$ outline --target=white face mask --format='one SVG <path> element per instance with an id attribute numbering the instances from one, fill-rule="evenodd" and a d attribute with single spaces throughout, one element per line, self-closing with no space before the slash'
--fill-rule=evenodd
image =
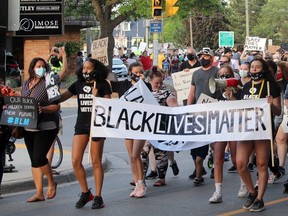
<path id="1" fill-rule="evenodd" d="M 248 76 L 248 71 L 246 70 L 239 70 L 239 75 L 242 79 L 243 78 Z"/>
<path id="2" fill-rule="evenodd" d="M 44 68 L 40 67 L 42 68 L 36 68 L 36 72 L 35 70 L 36 75 L 40 78 L 42 78 L 46 72 L 46 68 Z"/>

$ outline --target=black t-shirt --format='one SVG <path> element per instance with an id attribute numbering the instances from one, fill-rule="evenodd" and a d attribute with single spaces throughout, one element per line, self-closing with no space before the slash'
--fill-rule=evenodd
<path id="1" fill-rule="evenodd" d="M 92 96 L 93 83 L 88 83 L 84 81 L 77 80 L 77 81 L 72 84 L 68 89 L 73 95 L 77 95 L 78 111 L 77 121 L 75 127 L 75 128 L 88 130 L 90 129 L 91 115 L 92 108 L 93 102 L 93 94 Z M 98 88 L 98 93 L 99 97 L 104 97 L 104 95 L 108 95 L 112 93 L 111 90 L 109 83 L 106 81 L 103 83 L 97 82 L 96 85 L 97 90 Z"/>
<path id="2" fill-rule="evenodd" d="M 252 80 L 248 81 L 250 82 L 245 83 L 245 84 L 241 93 L 240 99 L 248 100 L 252 98 L 254 96 L 255 99 L 262 98 L 266 98 L 267 94 L 268 96 L 267 87 L 267 81 L 264 80 L 263 86 L 261 92 L 261 88 L 262 82 L 254 85 L 254 91 L 252 88 Z M 275 98 L 280 96 L 280 91 L 276 83 L 272 82 L 268 82 L 270 83 L 270 95 L 274 98 Z M 252 97 L 252 92 L 253 92 L 253 96 Z M 259 98 L 259 94 L 260 92 L 260 96 Z"/>
<path id="3" fill-rule="evenodd" d="M 182 63 L 181 63 L 180 67 L 180 71 L 182 71 L 187 68 L 190 69 L 198 67 L 201 67 L 201 65 L 199 61 L 195 61 L 197 62 L 192 66 L 191 66 L 188 61 L 189 60 L 185 61 Z"/>

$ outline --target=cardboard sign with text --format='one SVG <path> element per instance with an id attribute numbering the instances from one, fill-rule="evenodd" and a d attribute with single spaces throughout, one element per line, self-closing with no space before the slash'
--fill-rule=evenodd
<path id="1" fill-rule="evenodd" d="M 181 72 L 172 73 L 172 78 L 174 87 L 177 92 L 177 99 L 179 102 L 187 99 L 188 97 L 191 85 L 192 78 L 194 71 L 198 70 L 201 67 L 197 67 L 197 68 L 190 69 L 189 72 L 179 71 Z"/>
<path id="2" fill-rule="evenodd" d="M 92 58 L 96 59 L 103 63 L 103 64 L 107 66 L 109 65 L 108 56 L 108 51 L 107 53 L 108 47 L 108 37 L 97 40 L 94 40 L 92 44 Z"/>
<path id="3" fill-rule="evenodd" d="M 249 37 L 247 36 L 245 40 L 245 44 L 244 48 L 245 50 L 258 51 L 263 51 L 265 49 L 266 43 L 266 38 L 253 37 Z"/>

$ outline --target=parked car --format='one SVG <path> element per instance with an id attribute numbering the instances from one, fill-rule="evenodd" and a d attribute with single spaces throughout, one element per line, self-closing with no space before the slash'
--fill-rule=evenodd
<path id="1" fill-rule="evenodd" d="M 119 77 L 124 77 L 128 76 L 128 70 L 126 66 L 121 59 L 117 58 L 113 58 L 112 63 L 112 72 L 116 74 L 118 78 Z"/>
<path id="2" fill-rule="evenodd" d="M 1 83 L 6 85 L 12 88 L 20 87 L 22 82 L 22 73 L 16 60 L 13 55 L 9 52 L 6 51 L 5 53 L 6 65 L 6 73 L 2 75 L 1 74 L 0 83 Z M 4 81 L 4 76 L 5 78 L 5 84 Z"/>

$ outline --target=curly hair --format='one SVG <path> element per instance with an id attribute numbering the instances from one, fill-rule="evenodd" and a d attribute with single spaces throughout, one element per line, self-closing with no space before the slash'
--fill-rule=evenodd
<path id="1" fill-rule="evenodd" d="M 109 71 L 108 67 L 103 64 L 103 63 L 96 59 L 90 58 L 86 61 L 87 63 L 87 61 L 93 64 L 93 69 L 92 73 L 94 74 L 94 78 L 96 82 L 103 82 L 107 79 L 109 72 Z M 83 69 L 83 65 L 82 67 L 78 68 L 76 71 L 77 78 L 82 81 L 85 81 L 82 74 Z"/>
<path id="2" fill-rule="evenodd" d="M 36 78 L 36 75 L 34 69 L 35 66 L 38 61 L 41 61 L 45 63 L 45 67 L 46 71 L 49 71 L 50 70 L 49 66 L 45 60 L 43 58 L 39 57 L 36 57 L 32 59 L 29 66 L 28 72 L 29 76 L 29 80 Z"/>
<path id="3" fill-rule="evenodd" d="M 260 61 L 262 64 L 264 75 L 265 78 L 267 82 L 268 81 L 275 83 L 276 83 L 276 81 L 272 75 L 268 65 L 266 61 L 261 58 L 257 58 L 255 59 L 250 62 L 250 66 L 249 71 L 251 71 L 251 68 L 252 62 L 256 61 Z"/>

